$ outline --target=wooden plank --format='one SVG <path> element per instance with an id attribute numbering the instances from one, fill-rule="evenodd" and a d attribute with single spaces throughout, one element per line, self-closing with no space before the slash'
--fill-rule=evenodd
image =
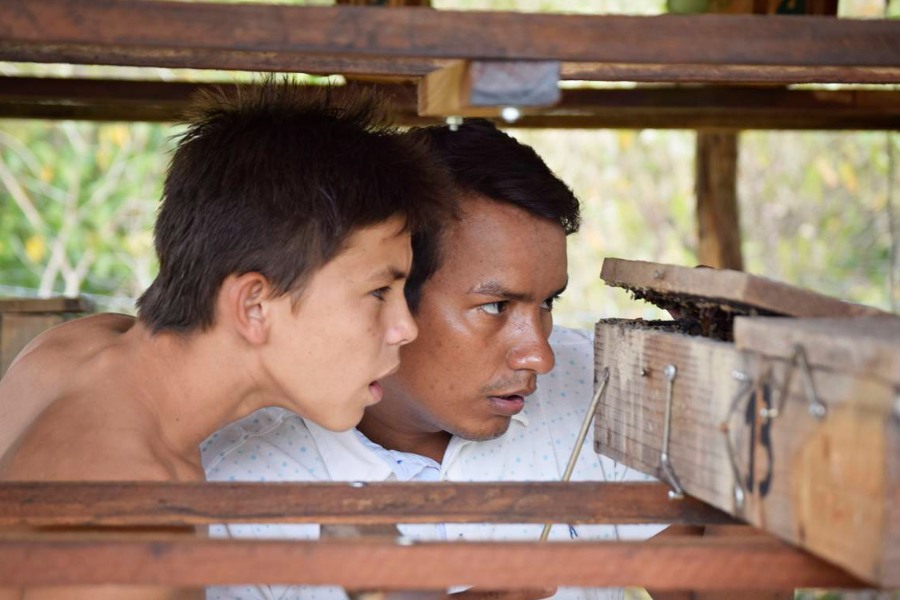
<path id="1" fill-rule="evenodd" d="M 737 318 L 735 329 L 735 345 L 738 349 L 750 351 L 765 356 L 791 360 L 796 345 L 802 345 L 809 364 L 813 367 L 866 376 L 881 380 L 886 384 L 900 386 L 900 318 L 891 316 L 851 319 L 817 319 Z"/>
<path id="2" fill-rule="evenodd" d="M 93 303 L 86 298 L 80 297 L 71 298 L 63 297 L 55 297 L 53 298 L 0 298 L 0 313 L 78 313 L 91 312 L 95 309 Z"/>
<path id="3" fill-rule="evenodd" d="M 616 89 L 562 89 L 560 104 L 533 115 L 526 108 L 518 121 L 504 127 L 566 127 L 793 129 L 900 129 L 900 92 L 881 90 L 789 90 L 781 88 L 695 86 L 687 87 Z M 72 78 L 0 77 L 0 117 L 142 121 L 174 121 L 180 118 L 189 99 L 197 92 L 220 84 L 187 82 L 133 81 Z M 350 85 L 370 85 L 393 103 L 397 122 L 401 124 L 437 123 L 443 120 L 417 117 L 416 87 L 411 84 L 379 82 L 372 84 L 354 83 Z M 227 89 L 233 84 L 222 83 Z"/>
<path id="4" fill-rule="evenodd" d="M 546 521 L 580 523 L 670 523 L 703 524 L 731 522 L 731 518 L 700 502 L 668 503 L 664 485 L 640 483 L 560 482 L 502 483 L 369 483 L 360 487 L 346 483 L 121 483 L 88 483 L 0 482 L 0 526 L 68 526 L 190 525 L 229 522 L 288 523 L 390 523 L 457 522 L 542 523 Z"/>
<path id="5" fill-rule="evenodd" d="M 708 9 L 712 12 L 738 14 L 744 13 L 765 14 L 797 14 L 829 16 L 837 16 L 838 0 L 796 0 L 788 3 L 781 0 L 710 0 Z"/>
<path id="6" fill-rule="evenodd" d="M 487 117 L 499 115 L 502 108 L 508 106 L 538 108 L 551 106 L 559 102 L 561 95 L 558 87 L 560 66 L 558 61 L 477 61 L 459 61 L 449 66 L 426 75 L 419 84 L 418 97 L 418 114 L 425 116 L 470 116 Z"/>
<path id="7" fill-rule="evenodd" d="M 900 536 L 886 537 L 886 531 L 896 531 L 894 510 L 886 508 L 897 499 L 897 458 L 888 451 L 899 446 L 900 422 L 895 415 L 896 387 L 870 377 L 847 375 L 820 368 L 813 371 L 816 390 L 829 411 L 822 421 L 810 415 L 801 376 L 795 374 L 781 415 L 773 421 L 760 417 L 760 409 L 774 407 L 788 369 L 788 361 L 760 357 L 721 342 L 638 328 L 634 322 L 600 322 L 597 327 L 596 366 L 611 368 L 609 390 L 597 413 L 595 437 L 596 450 L 637 469 L 661 476 L 667 385 L 662 371 L 668 363 L 677 366 L 677 374 L 672 390 L 672 409 L 669 456 L 681 485 L 688 493 L 813 552 L 880 586 L 900 586 L 900 565 L 897 561 Z M 751 393 L 741 396 L 742 384 L 731 375 L 737 370 L 756 382 Z"/>
<path id="8" fill-rule="evenodd" d="M 696 143 L 695 178 L 697 224 L 698 232 L 698 260 L 700 264 L 719 269 L 743 270 L 737 187 L 738 141 L 737 134 L 728 132 L 698 132 Z"/>
<path id="9" fill-rule="evenodd" d="M 8 0 L 0 5 L 0 60 L 21 60 L 23 51 L 87 52 L 94 48 L 92 64 L 131 64 L 129 53 L 145 56 L 200 52 L 204 61 L 215 60 L 214 52 L 233 52 L 253 58 L 279 53 L 352 57 L 368 57 L 548 60 L 645 64 L 748 65 L 831 67 L 896 67 L 900 62 L 900 23 L 884 20 L 848 20 L 801 16 L 706 15 L 641 17 L 610 15 L 603 16 L 422 10 L 414 7 L 388 10 L 358 6 L 318 7 L 113 0 Z M 204 64 L 204 68 L 226 68 L 220 64 Z"/>
<path id="10" fill-rule="evenodd" d="M 862 584 L 843 572 L 803 552 L 767 538 L 674 539 L 646 544 L 635 542 L 467 542 L 399 544 L 391 540 L 346 539 L 310 541 L 227 539 L 212 540 L 177 536 L 140 537 L 66 536 L 62 534 L 8 534 L 0 536 L 0 585 L 129 584 L 168 584 L 180 586 L 226 585 L 252 583 L 339 585 L 349 589 L 440 589 L 459 584 L 482 586 L 492 590 L 565 585 L 592 587 L 646 585 L 658 589 L 736 590 L 791 589 L 798 587 L 858 587 Z"/>
<path id="11" fill-rule="evenodd" d="M 900 82 L 900 66 L 889 67 L 777 66 L 733 64 L 680 64 L 675 65 L 665 64 L 609 62 L 564 62 L 561 67 L 561 79 L 566 80 L 692 83 L 707 84 L 780 84 L 803 83 L 845 83 L 885 84 Z"/>
<path id="12" fill-rule="evenodd" d="M 810 290 L 800 288 L 762 277 L 732 270 L 701 269 L 641 261 L 634 261 L 615 258 L 605 258 L 600 277 L 609 285 L 636 291 L 681 295 L 702 304 L 729 303 L 745 308 L 758 309 L 781 315 L 800 317 L 848 317 L 885 315 L 883 311 L 875 308 L 841 301 Z"/>

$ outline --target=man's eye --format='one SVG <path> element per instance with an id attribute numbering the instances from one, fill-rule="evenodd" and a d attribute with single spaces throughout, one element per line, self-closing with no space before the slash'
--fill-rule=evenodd
<path id="1" fill-rule="evenodd" d="M 498 315 L 502 313 L 506 308 L 507 302 L 503 301 L 494 302 L 481 305 L 479 308 L 484 312 L 491 315 Z"/>
<path id="2" fill-rule="evenodd" d="M 548 311 L 552 311 L 555 302 L 559 300 L 560 296 L 558 295 L 549 298 L 542 303 L 541 308 Z"/>
<path id="3" fill-rule="evenodd" d="M 390 290 L 390 286 L 386 286 L 372 291 L 370 294 L 380 300 L 384 300 L 385 297 Z"/>

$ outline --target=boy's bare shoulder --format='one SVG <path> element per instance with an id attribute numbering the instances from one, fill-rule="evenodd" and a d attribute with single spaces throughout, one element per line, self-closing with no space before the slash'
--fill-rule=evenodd
<path id="1" fill-rule="evenodd" d="M 142 424 L 141 416 L 129 415 L 130 407 L 126 405 L 115 415 L 101 403 L 94 408 L 89 403 L 63 400 L 49 407 L 22 435 L 0 463 L 0 480 L 55 481 L 119 481 L 126 480 L 164 481 L 181 478 L 171 457 L 157 448 L 153 428 Z"/>
<path id="2" fill-rule="evenodd" d="M 98 386 L 108 379 L 105 366 L 116 353 L 103 351 L 114 350 L 121 337 L 133 326 L 134 318 L 122 315 L 97 315 L 68 322 L 46 331 L 33 340 L 18 356 L 0 382 L 0 457 L 50 406 L 63 399 L 72 397 Z"/>
<path id="3" fill-rule="evenodd" d="M 34 338 L 20 353 L 10 366 L 9 372 L 14 373 L 21 368 L 26 367 L 36 368 L 48 361 L 56 361 L 94 355 L 99 350 L 113 343 L 133 326 L 136 321 L 134 317 L 121 314 L 104 313 L 80 318 L 50 328 Z M 55 364 L 56 368 L 66 365 Z"/>

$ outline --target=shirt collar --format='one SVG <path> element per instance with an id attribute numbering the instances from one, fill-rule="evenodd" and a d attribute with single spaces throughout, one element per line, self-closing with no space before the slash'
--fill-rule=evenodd
<path id="1" fill-rule="evenodd" d="M 391 468 L 378 456 L 363 445 L 354 430 L 339 432 L 327 430 L 309 420 L 303 419 L 315 443 L 331 479 L 335 481 L 381 481 L 389 479 L 392 474 Z"/>
<path id="2" fill-rule="evenodd" d="M 332 481 L 387 481 L 394 473 L 390 466 L 377 454 L 363 443 L 355 430 L 339 432 L 328 430 L 309 420 L 303 419 L 316 445 Z M 448 463 L 448 458 L 455 455 L 462 447 L 475 442 L 452 436 L 443 462 Z M 512 416 L 511 421 L 525 427 L 529 425 L 527 400 L 526 407 L 522 412 Z M 503 435 L 509 435 L 508 431 Z"/>

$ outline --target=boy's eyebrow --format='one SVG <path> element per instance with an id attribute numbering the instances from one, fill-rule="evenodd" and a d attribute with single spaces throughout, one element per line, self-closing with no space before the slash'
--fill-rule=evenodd
<path id="1" fill-rule="evenodd" d="M 389 265 L 375 272 L 370 276 L 369 281 L 391 281 L 391 282 L 408 278 L 408 272 L 402 269 Z"/>

